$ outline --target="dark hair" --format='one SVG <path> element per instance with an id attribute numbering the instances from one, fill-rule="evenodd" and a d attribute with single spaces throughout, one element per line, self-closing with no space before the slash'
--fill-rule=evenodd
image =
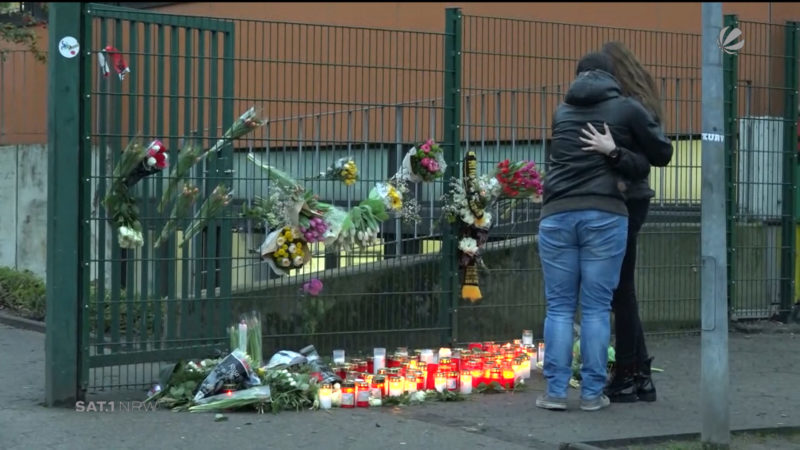
<path id="1" fill-rule="evenodd" d="M 623 95 L 635 98 L 641 102 L 653 115 L 657 121 L 661 122 L 663 115 L 659 92 L 652 76 L 642 65 L 631 51 L 619 42 L 608 42 L 603 47 L 602 51 L 612 63 L 612 72 L 619 83 Z"/>
<path id="2" fill-rule="evenodd" d="M 576 75 L 589 70 L 601 70 L 613 74 L 613 63 L 609 56 L 600 52 L 592 52 L 582 57 L 579 61 L 576 70 Z"/>

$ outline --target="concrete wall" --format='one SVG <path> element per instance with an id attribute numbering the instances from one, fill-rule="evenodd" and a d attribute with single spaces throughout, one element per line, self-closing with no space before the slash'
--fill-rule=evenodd
<path id="1" fill-rule="evenodd" d="M 0 265 L 30 270 L 36 274 L 44 277 L 46 264 L 47 171 L 47 156 L 46 147 L 41 145 L 0 146 Z"/>

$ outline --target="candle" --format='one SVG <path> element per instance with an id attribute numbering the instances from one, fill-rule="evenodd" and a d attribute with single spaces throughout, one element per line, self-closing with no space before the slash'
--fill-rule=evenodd
<path id="1" fill-rule="evenodd" d="M 398 375 L 394 375 L 390 377 L 389 384 L 389 396 L 396 397 L 402 395 L 404 390 L 404 382 L 402 377 Z"/>
<path id="2" fill-rule="evenodd" d="M 374 348 L 374 354 L 373 367 L 374 373 L 379 373 L 380 369 L 385 368 L 386 364 L 386 348 Z"/>
<path id="3" fill-rule="evenodd" d="M 346 382 L 342 385 L 341 392 L 341 408 L 354 408 L 355 404 L 355 384 L 351 382 Z"/>
<path id="4" fill-rule="evenodd" d="M 451 349 L 449 348 L 443 347 L 439 349 L 439 351 L 438 355 L 440 360 L 443 358 L 449 358 L 452 356 Z"/>
<path id="5" fill-rule="evenodd" d="M 427 378 L 427 375 L 425 370 L 418 370 L 414 373 L 417 379 L 417 390 L 419 391 L 421 390 L 425 390 Z"/>
<path id="6" fill-rule="evenodd" d="M 447 373 L 437 372 L 435 375 L 435 390 L 439 392 L 443 392 L 446 389 L 447 385 Z"/>
<path id="7" fill-rule="evenodd" d="M 385 377 L 378 375 L 373 378 L 371 385 L 371 396 L 374 398 L 381 399 L 384 394 L 385 388 Z"/>
<path id="8" fill-rule="evenodd" d="M 515 374 L 512 368 L 505 368 L 502 372 L 502 379 L 501 384 L 504 388 L 508 389 L 512 389 L 514 386 Z"/>
<path id="9" fill-rule="evenodd" d="M 439 371 L 446 372 L 450 372 L 451 368 L 452 361 L 450 357 L 440 357 L 439 362 Z"/>
<path id="10" fill-rule="evenodd" d="M 420 354 L 420 360 L 421 362 L 425 362 L 426 364 L 430 364 L 434 363 L 433 350 L 431 349 L 423 349 Z"/>
<path id="11" fill-rule="evenodd" d="M 343 350 L 333 350 L 333 363 L 336 364 L 344 364 L 345 362 L 345 351 Z"/>
<path id="12" fill-rule="evenodd" d="M 370 390 L 371 392 L 370 385 L 366 381 L 357 381 L 356 406 L 359 407 L 369 407 Z"/>
<path id="13" fill-rule="evenodd" d="M 332 389 L 331 384 L 325 383 L 320 386 L 319 393 L 320 409 L 330 409 L 332 405 Z"/>
<path id="14" fill-rule="evenodd" d="M 544 342 L 539 342 L 538 347 L 538 356 L 537 361 L 544 361 L 545 351 L 545 346 Z"/>
<path id="15" fill-rule="evenodd" d="M 395 352 L 398 356 L 406 358 L 408 357 L 408 348 L 406 347 L 398 347 Z"/>
<path id="16" fill-rule="evenodd" d="M 454 371 L 450 371 L 448 374 L 447 381 L 447 389 L 450 391 L 456 391 L 458 388 L 458 373 Z"/>
<path id="17" fill-rule="evenodd" d="M 434 363 L 428 363 L 427 366 L 426 389 L 431 390 L 435 388 L 435 376 L 438 371 L 438 364 Z"/>
<path id="18" fill-rule="evenodd" d="M 523 379 L 529 379 L 531 376 L 531 359 L 527 358 L 523 358 L 520 364 L 520 369 L 521 375 Z"/>
<path id="19" fill-rule="evenodd" d="M 489 382 L 497 382 L 501 384 L 502 386 L 503 376 L 503 372 L 501 368 L 499 367 L 493 367 L 490 371 L 490 372 Z"/>
<path id="20" fill-rule="evenodd" d="M 417 383 L 418 379 L 417 379 L 416 375 L 408 375 L 406 378 L 405 388 L 405 392 L 412 393 L 417 392 Z"/>
<path id="21" fill-rule="evenodd" d="M 243 352 L 247 352 L 247 324 L 243 319 L 239 325 L 238 332 L 238 349 Z"/>
<path id="22" fill-rule="evenodd" d="M 472 373 L 466 370 L 461 372 L 460 379 L 460 390 L 461 394 L 469 395 L 472 391 L 473 385 Z"/>

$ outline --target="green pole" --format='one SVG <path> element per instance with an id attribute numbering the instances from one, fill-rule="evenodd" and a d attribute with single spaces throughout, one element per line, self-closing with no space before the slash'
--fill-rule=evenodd
<path id="1" fill-rule="evenodd" d="M 798 22 L 787 22 L 785 29 L 785 84 L 786 88 L 784 114 L 783 195 L 782 207 L 781 278 L 780 318 L 785 321 L 788 317 L 794 302 L 795 277 L 795 229 L 796 183 L 798 99 Z"/>
<path id="2" fill-rule="evenodd" d="M 71 406 L 83 395 L 80 386 L 80 374 L 81 351 L 79 335 L 80 309 L 79 281 L 81 277 L 80 239 L 81 229 L 79 208 L 81 175 L 80 166 L 83 145 L 81 134 L 83 127 L 81 112 L 81 65 L 89 43 L 81 41 L 81 3 L 50 3 L 49 23 L 48 88 L 48 169 L 46 294 L 45 385 L 46 405 L 51 406 Z M 77 41 L 80 46 L 79 50 L 61 45 Z"/>
<path id="3" fill-rule="evenodd" d="M 443 178 L 446 190 L 450 179 L 460 173 L 456 170 L 460 163 L 461 130 L 460 126 L 461 86 L 461 71 L 462 12 L 460 8 L 447 8 L 445 16 L 444 83 L 444 155 L 447 167 Z M 441 289 L 440 316 L 444 322 L 449 315 L 450 321 L 450 341 L 454 344 L 458 339 L 458 306 L 460 299 L 460 291 L 458 287 L 459 274 L 457 264 L 457 240 L 455 234 L 457 226 L 446 224 L 442 227 L 441 268 Z"/>

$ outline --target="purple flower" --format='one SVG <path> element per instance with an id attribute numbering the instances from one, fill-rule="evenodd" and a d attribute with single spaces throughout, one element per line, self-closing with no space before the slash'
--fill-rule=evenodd
<path id="1" fill-rule="evenodd" d="M 303 291 L 308 294 L 312 296 L 318 296 L 323 288 L 323 283 L 318 279 L 315 278 L 303 284 Z"/>

